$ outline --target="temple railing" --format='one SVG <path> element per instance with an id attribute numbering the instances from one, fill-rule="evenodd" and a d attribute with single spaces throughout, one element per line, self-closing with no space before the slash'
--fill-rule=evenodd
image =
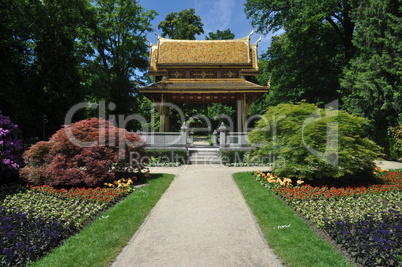
<path id="1" fill-rule="evenodd" d="M 189 135 L 187 130 L 187 126 L 183 125 L 180 132 L 137 132 L 145 141 L 147 147 L 186 147 L 190 144 L 192 144 L 192 139 Z"/>
<path id="2" fill-rule="evenodd" d="M 247 132 L 229 132 L 228 133 L 227 128 L 222 122 L 222 124 L 218 129 L 213 132 L 213 138 L 214 144 L 215 146 L 224 147 L 248 147 L 249 145 L 248 139 Z"/>
<path id="3" fill-rule="evenodd" d="M 191 147 L 194 141 L 193 136 L 189 134 L 187 126 L 183 125 L 180 132 L 137 132 L 145 141 L 147 147 Z M 214 147 L 249 147 L 247 132 L 228 132 L 227 127 L 222 124 L 218 129 L 214 131 L 212 135 L 213 143 Z"/>

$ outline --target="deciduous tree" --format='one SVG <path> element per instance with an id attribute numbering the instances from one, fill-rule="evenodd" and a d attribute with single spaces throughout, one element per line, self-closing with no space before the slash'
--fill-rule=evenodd
<path id="1" fill-rule="evenodd" d="M 195 14 L 195 9 L 186 9 L 179 12 L 175 12 L 171 13 L 166 16 L 165 20 L 159 23 L 158 28 L 162 30 L 162 37 L 168 37 L 172 39 L 176 39 L 195 40 L 195 36 L 204 33 L 203 26 L 204 25 L 201 21 L 201 18 Z"/>
<path id="2" fill-rule="evenodd" d="M 320 1 L 314 0 L 301 1 L 295 0 L 284 1 L 280 0 L 247 0 L 245 4 L 245 13 L 260 33 L 267 33 L 278 30 L 283 29 L 287 31 L 291 29 L 297 29 L 301 32 L 309 29 L 311 25 L 319 23 L 329 24 L 333 31 L 343 44 L 343 50 L 346 59 L 350 59 L 354 53 L 354 46 L 352 42 L 354 27 L 354 23 L 351 17 L 352 10 L 359 1 L 355 0 L 324 0 Z"/>
<path id="3" fill-rule="evenodd" d="M 92 3 L 94 7 L 95 17 L 95 23 L 93 31 L 88 41 L 93 52 L 85 71 L 88 78 L 88 86 L 90 90 L 88 100 L 97 101 L 102 99 L 116 104 L 116 108 L 113 112 L 117 114 L 127 114 L 135 110 L 136 105 L 135 101 L 135 97 L 137 93 L 137 81 L 142 79 L 138 72 L 146 70 L 148 57 L 147 56 L 148 46 L 146 42 L 146 34 L 152 30 L 151 21 L 158 14 L 152 10 L 148 11 L 143 9 L 136 0 L 97 0 Z"/>
<path id="4" fill-rule="evenodd" d="M 220 30 L 215 31 L 217 32 L 209 32 L 207 37 L 206 35 L 206 40 L 228 40 L 233 39 L 235 38 L 235 34 L 230 31 L 232 30 L 229 29 L 227 29 L 222 31 Z"/>

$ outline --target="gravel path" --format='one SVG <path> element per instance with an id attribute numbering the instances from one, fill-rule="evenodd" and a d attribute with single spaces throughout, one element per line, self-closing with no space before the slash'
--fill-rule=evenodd
<path id="1" fill-rule="evenodd" d="M 376 164 L 381 167 L 385 169 L 402 169 L 402 163 L 393 161 L 376 161 Z"/>
<path id="2" fill-rule="evenodd" d="M 232 177 L 232 172 L 251 171 L 262 168 L 230 168 L 217 165 L 200 164 L 171 168 L 154 168 L 150 172 L 167 173 L 172 173 L 177 175 L 171 185 L 157 204 L 146 221 L 117 259 L 113 266 L 281 266 L 262 236 L 252 215 Z"/>

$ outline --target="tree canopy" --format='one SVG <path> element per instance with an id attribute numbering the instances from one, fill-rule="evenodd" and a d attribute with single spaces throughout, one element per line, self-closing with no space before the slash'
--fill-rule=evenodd
<path id="1" fill-rule="evenodd" d="M 42 138 L 44 133 L 46 139 L 64 124 L 64 118 L 68 110 L 77 103 L 85 101 L 89 102 L 104 100 L 116 103 L 116 113 L 127 114 L 137 107 L 135 98 L 137 84 L 145 79 L 138 75 L 137 70 L 146 71 L 148 57 L 147 52 L 146 33 L 152 30 L 151 21 L 156 15 L 156 11 L 146 11 L 134 0 L 86 0 L 34 1 L 23 0 L 19 1 L 0 1 L 0 106 L 4 114 L 10 116 L 15 123 L 19 125 L 24 134 L 24 138 Z M 81 110 L 73 119 L 78 120 L 90 115 Z"/>
<path id="2" fill-rule="evenodd" d="M 342 79 L 342 84 L 344 108 L 370 119 L 372 122 L 372 130 L 377 140 L 386 146 L 386 139 L 382 138 L 387 135 L 387 126 L 395 126 L 402 123 L 402 10 L 401 1 L 395 1 L 387 0 L 383 1 L 370 0 L 362 2 L 355 12 L 356 25 L 356 29 L 353 42 L 357 49 L 356 55 L 344 70 L 344 75 Z"/>
<path id="3" fill-rule="evenodd" d="M 162 30 L 161 37 L 168 37 L 173 39 L 196 40 L 195 36 L 204 33 L 203 26 L 204 25 L 201 21 L 201 18 L 195 14 L 195 9 L 186 9 L 179 12 L 174 12 L 167 15 L 164 21 L 161 21 L 157 27 Z"/>
<path id="4" fill-rule="evenodd" d="M 227 29 L 222 31 L 220 30 L 215 31 L 217 32 L 209 32 L 207 37 L 206 35 L 206 40 L 228 40 L 233 39 L 235 38 L 235 34 L 230 31 L 232 30 L 229 29 Z"/>
<path id="5" fill-rule="evenodd" d="M 354 27 L 355 26 L 351 17 L 352 10 L 357 4 L 358 0 L 324 0 L 320 1 L 312 0 L 303 1 L 293 0 L 286 1 L 278 0 L 247 0 L 245 4 L 245 11 L 247 18 L 251 19 L 252 25 L 256 27 L 259 32 L 264 33 L 284 29 L 287 31 L 294 29 L 300 32 L 308 31 L 312 25 L 321 24 L 329 24 L 334 32 L 343 43 L 345 56 L 348 58 L 352 57 L 354 52 L 354 47 L 352 43 Z"/>
<path id="6" fill-rule="evenodd" d="M 371 0 L 367 1 L 349 0 L 298 1 L 262 0 L 247 0 L 245 4 L 245 13 L 257 30 L 263 34 L 280 30 L 284 33 L 273 38 L 270 46 L 261 57 L 260 66 L 261 75 L 257 79 L 262 85 L 271 84 L 271 91 L 254 105 L 252 112 L 261 114 L 266 107 L 283 103 L 293 103 L 304 100 L 321 106 L 335 99 L 340 99 L 341 108 L 369 119 L 369 132 L 374 140 L 386 147 L 389 145 L 387 132 L 390 127 L 401 123 L 401 49 L 401 0 L 391 1 Z"/>

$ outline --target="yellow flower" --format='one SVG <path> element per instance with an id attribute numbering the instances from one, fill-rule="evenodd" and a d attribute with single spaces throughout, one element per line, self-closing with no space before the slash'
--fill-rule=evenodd
<path id="1" fill-rule="evenodd" d="M 278 181 L 274 178 L 272 177 L 270 178 L 269 178 L 266 180 L 270 183 L 274 183 Z"/>
<path id="2" fill-rule="evenodd" d="M 300 185 L 304 183 L 304 181 L 302 180 L 297 180 L 297 184 Z"/>
<path id="3" fill-rule="evenodd" d="M 292 184 L 292 180 L 288 178 L 283 178 L 283 180 L 286 186 L 287 185 L 291 185 Z"/>

